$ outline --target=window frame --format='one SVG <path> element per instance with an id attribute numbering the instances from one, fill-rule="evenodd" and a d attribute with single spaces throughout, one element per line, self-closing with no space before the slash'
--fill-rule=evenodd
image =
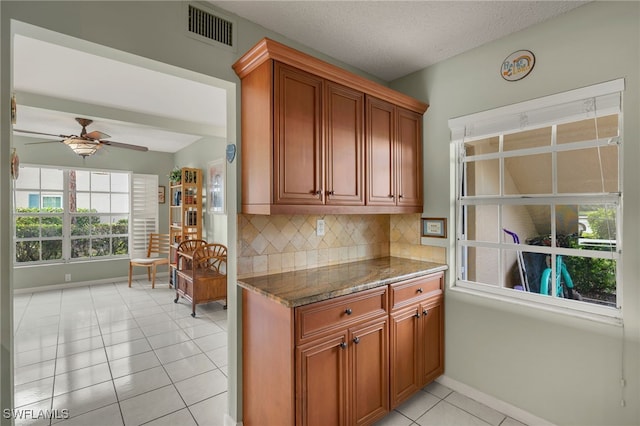
<path id="1" fill-rule="evenodd" d="M 14 184 L 13 191 L 28 191 L 39 192 L 40 205 L 39 209 L 42 209 L 42 194 L 52 191 L 42 188 L 42 170 L 45 169 L 62 171 L 62 213 L 50 213 L 39 211 L 35 213 L 22 213 L 17 211 L 18 207 L 15 201 L 13 211 L 13 241 L 14 249 L 13 264 L 15 268 L 53 264 L 68 264 L 80 262 L 88 262 L 105 260 L 126 259 L 130 257 L 131 246 L 132 198 L 132 182 L 134 174 L 128 171 L 43 165 L 22 163 L 21 167 L 39 169 L 39 188 L 19 188 Z M 111 187 L 106 191 L 81 190 L 80 192 L 91 195 L 93 192 L 112 195 L 117 194 L 121 195 L 126 194 L 128 201 L 128 212 L 113 212 L 110 200 L 109 212 L 69 212 L 69 197 L 70 191 L 69 184 L 71 171 L 80 171 L 89 173 L 89 177 L 94 173 L 108 173 L 110 178 L 114 174 L 120 174 L 127 175 L 128 183 L 127 191 L 113 191 Z M 72 240 L 85 238 L 92 239 L 91 226 L 89 228 L 89 234 L 76 235 L 72 231 L 72 217 L 89 217 L 93 216 L 107 217 L 126 216 L 128 223 L 127 234 L 113 233 L 113 228 L 110 228 L 109 233 L 104 235 L 98 234 L 100 238 L 109 238 L 109 252 L 112 253 L 114 249 L 113 244 L 114 239 L 127 237 L 127 254 L 111 254 L 103 256 L 95 256 L 73 257 L 72 252 Z M 19 217 L 27 216 L 42 218 L 55 216 L 62 218 L 62 235 L 53 237 L 43 237 L 41 232 L 39 237 L 18 237 L 16 223 Z M 42 241 L 62 240 L 62 257 L 56 259 L 19 262 L 17 258 L 16 247 L 20 242 L 29 241 L 40 241 L 40 259 L 42 255 Z"/>
<path id="2" fill-rule="evenodd" d="M 616 80 L 449 120 L 452 144 L 454 149 L 456 234 L 453 278 L 450 289 L 505 301 L 608 322 L 621 323 L 623 302 L 622 257 L 623 234 L 622 230 L 623 156 L 622 138 L 623 122 L 622 100 L 624 88 L 624 79 Z M 558 297 L 553 288 L 551 296 L 516 290 L 504 286 L 504 263 L 505 251 L 542 253 L 554 256 L 560 255 L 611 259 L 616 262 L 616 306 L 612 307 Z M 539 246 L 507 242 L 501 235 L 503 205 L 550 205 L 551 240 L 556 241 L 556 217 L 555 206 L 560 205 L 583 205 L 604 203 L 615 205 L 616 231 L 616 246 L 614 250 L 602 252 L 574 248 Z M 612 114 L 611 110 L 618 115 L 619 136 L 612 142 L 618 144 L 618 193 L 570 194 L 559 194 L 556 187 L 558 183 L 556 157 L 559 152 L 605 146 L 604 138 L 556 145 L 556 125 Z M 523 155 L 527 154 L 550 153 L 552 160 L 552 194 L 528 195 L 504 195 L 504 158 Z M 479 160 L 498 159 L 500 168 L 498 180 L 500 187 L 497 195 L 485 195 L 465 196 L 463 187 L 465 163 Z M 495 205 L 498 209 L 497 221 L 499 236 L 497 242 L 466 240 L 464 214 L 466 206 Z M 469 247 L 497 249 L 497 283 L 491 285 L 465 279 L 467 262 L 466 255 Z M 503 135 L 551 126 L 553 142 L 548 146 L 512 151 L 503 149 Z M 498 136 L 499 146 L 496 152 L 465 157 L 463 148 L 466 143 Z M 594 111 L 577 111 L 575 105 L 593 98 Z M 600 110 L 596 109 L 597 100 L 605 107 Z M 552 278 L 556 273 L 556 265 L 552 264 Z M 614 95 L 618 96 L 617 107 Z M 565 113 L 558 115 L 559 110 Z M 533 123 L 528 122 L 531 116 Z"/>
<path id="3" fill-rule="evenodd" d="M 129 246 L 131 215 L 131 186 L 132 173 L 124 171 L 108 171 L 92 169 L 67 168 L 65 172 L 65 186 L 67 198 L 69 200 L 69 187 L 70 175 L 71 171 L 87 173 L 88 179 L 88 186 L 84 189 L 76 189 L 77 198 L 85 196 L 89 204 L 89 210 L 94 209 L 94 196 L 104 195 L 108 196 L 109 212 L 100 211 L 76 212 L 67 211 L 68 201 L 65 205 L 65 214 L 70 219 L 64 223 L 69 223 L 68 234 L 69 251 L 65 253 L 65 260 L 72 262 L 124 258 L 129 257 Z M 109 239 L 109 255 L 99 256 L 74 256 L 74 241 L 88 240 L 89 249 L 94 248 L 94 241 Z M 109 218 L 109 232 L 106 234 L 94 233 L 94 223 L 90 220 L 95 217 Z M 126 216 L 127 220 L 127 234 L 113 233 L 113 217 Z M 128 184 L 125 191 L 114 191 L 112 178 L 113 174 L 127 175 Z M 114 210 L 113 201 L 114 195 L 126 195 L 128 206 L 128 212 Z M 108 190 L 95 188 L 93 184 L 94 176 L 104 175 L 109 174 Z M 123 238 L 123 236 L 127 238 L 127 252 L 123 254 L 114 254 L 114 240 Z M 73 220 L 87 218 L 88 224 L 87 233 L 74 233 Z"/>

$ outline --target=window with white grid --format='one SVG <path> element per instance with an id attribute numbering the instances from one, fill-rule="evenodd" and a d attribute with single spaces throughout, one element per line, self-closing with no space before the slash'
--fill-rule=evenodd
<path id="1" fill-rule="evenodd" d="M 619 275 L 622 246 L 622 222 L 621 217 L 622 183 L 621 164 L 622 94 L 625 81 L 618 80 L 451 120 L 450 127 L 457 154 L 456 286 L 498 297 L 614 317 L 620 317 L 622 284 Z"/>
<path id="2" fill-rule="evenodd" d="M 134 175 L 124 172 L 32 166 L 22 165 L 14 189 L 14 215 L 15 265 L 23 265 L 125 257 L 129 257 L 129 252 L 141 244 L 146 247 L 149 232 L 158 232 L 157 175 Z"/>

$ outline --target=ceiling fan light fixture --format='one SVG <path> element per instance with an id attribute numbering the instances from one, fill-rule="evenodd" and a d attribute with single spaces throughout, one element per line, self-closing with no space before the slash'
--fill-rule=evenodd
<path id="1" fill-rule="evenodd" d="M 93 120 L 79 117 L 75 119 L 82 127 L 81 135 L 69 135 L 46 133 L 37 131 L 13 129 L 14 132 L 38 135 L 54 136 L 61 139 L 57 141 L 34 142 L 37 143 L 58 142 L 63 143 L 73 150 L 77 154 L 85 158 L 94 154 L 104 145 L 119 148 L 125 148 L 143 152 L 148 151 L 148 147 L 144 146 L 130 144 L 107 140 L 102 140 L 110 138 L 110 135 L 97 130 L 89 132 L 86 131 L 86 127 L 93 122 Z"/>
<path id="2" fill-rule="evenodd" d="M 94 142 L 88 141 L 81 138 L 73 137 L 64 140 L 63 143 L 69 147 L 77 154 L 85 158 L 94 154 L 102 146 Z"/>

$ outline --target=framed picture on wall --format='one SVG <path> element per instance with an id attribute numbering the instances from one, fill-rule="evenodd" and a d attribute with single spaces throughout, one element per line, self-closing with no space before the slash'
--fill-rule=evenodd
<path id="1" fill-rule="evenodd" d="M 421 236 L 425 237 L 442 238 L 446 238 L 446 218 L 421 218 L 422 224 Z"/>
<path id="2" fill-rule="evenodd" d="M 165 202 L 166 189 L 165 186 L 158 186 L 158 203 L 160 204 L 164 204 Z"/>
<path id="3" fill-rule="evenodd" d="M 207 201 L 209 213 L 220 214 L 226 214 L 226 195 L 225 191 L 226 179 L 226 163 L 223 157 L 208 163 L 207 172 Z"/>

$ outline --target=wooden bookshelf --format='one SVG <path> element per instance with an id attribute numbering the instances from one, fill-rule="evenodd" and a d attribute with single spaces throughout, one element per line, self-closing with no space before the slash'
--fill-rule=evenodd
<path id="1" fill-rule="evenodd" d="M 170 248 L 169 258 L 170 266 L 170 284 L 173 286 L 175 282 L 176 270 L 176 252 L 178 244 L 185 240 L 202 238 L 203 200 L 203 181 L 202 170 L 194 168 L 181 168 L 181 182 L 171 184 L 169 196 L 170 206 L 169 222 Z"/>

